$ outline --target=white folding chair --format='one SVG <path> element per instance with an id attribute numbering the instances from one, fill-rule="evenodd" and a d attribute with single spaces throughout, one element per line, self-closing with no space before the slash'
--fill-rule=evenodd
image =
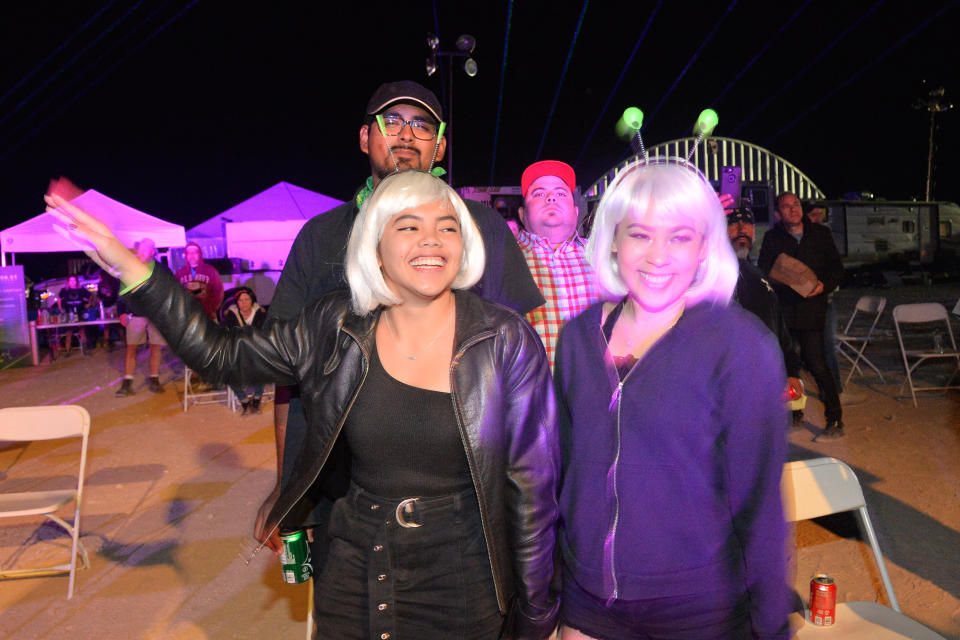
<path id="1" fill-rule="evenodd" d="M 914 406 L 917 406 L 916 391 L 960 389 L 960 384 L 952 384 L 960 368 L 960 355 L 951 328 L 948 314 L 944 306 L 938 303 L 901 304 L 893 308 L 893 318 L 898 341 L 904 364 Z M 945 386 L 915 386 L 913 376 L 918 366 L 926 361 L 952 359 L 956 362 L 956 366 Z M 908 334 L 905 342 L 902 325 L 924 325 L 922 333 Z M 922 347 L 917 349 L 918 339 Z"/>
<path id="2" fill-rule="evenodd" d="M 858 300 L 849 321 L 841 334 L 836 335 L 836 351 L 851 363 L 851 369 L 844 384 L 848 384 L 855 371 L 863 373 L 859 366 L 861 361 L 871 368 L 879 377 L 882 383 L 884 380 L 881 372 L 863 353 L 870 340 L 887 303 L 887 299 L 882 296 L 861 296 Z M 864 333 L 860 325 L 854 326 L 858 314 L 872 314 L 872 322 Z"/>
<path id="3" fill-rule="evenodd" d="M 839 459 L 824 457 L 810 460 L 788 462 L 785 466 L 781 484 L 786 520 L 794 522 L 842 512 L 856 510 L 878 566 L 883 584 L 890 604 L 889 608 L 874 602 L 838 602 L 836 606 L 836 622 L 831 627 L 820 627 L 808 622 L 805 614 L 791 614 L 791 627 L 797 630 L 797 638 L 832 637 L 877 640 L 904 638 L 944 640 L 941 636 L 901 613 L 877 538 L 868 513 L 860 484 L 853 470 Z"/>
<path id="4" fill-rule="evenodd" d="M 0 570 L 0 577 L 17 577 L 69 573 L 68 600 L 73 596 L 78 553 L 84 568 L 89 568 L 89 559 L 80 538 L 80 522 L 86 459 L 90 426 L 90 416 L 84 408 L 76 405 L 61 406 L 17 407 L 0 409 L 0 441 L 24 442 L 76 437 L 81 438 L 79 468 L 76 487 L 68 489 L 19 492 L 0 492 L 0 518 L 24 517 L 42 515 L 55 522 L 66 530 L 71 536 L 71 558 L 68 564 L 43 567 Z M 72 525 L 55 513 L 71 502 L 76 503 Z"/>

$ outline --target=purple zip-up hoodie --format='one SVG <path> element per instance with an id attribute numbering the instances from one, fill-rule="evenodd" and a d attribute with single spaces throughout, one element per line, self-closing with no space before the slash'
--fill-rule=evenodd
<path id="1" fill-rule="evenodd" d="M 618 394 L 618 375 L 604 360 L 606 345 L 601 326 L 602 304 L 595 305 L 567 324 L 560 336 L 555 372 L 564 448 L 560 542 L 565 563 L 583 589 L 604 600 L 638 600 L 705 593 L 719 588 L 746 595 L 755 637 L 788 639 L 789 591 L 786 584 L 786 527 L 781 506 L 780 481 L 787 448 L 784 366 L 778 345 L 770 332 L 754 317 L 735 304 L 723 307 L 704 302 L 687 309 L 677 324 L 654 345 L 626 377 Z"/>

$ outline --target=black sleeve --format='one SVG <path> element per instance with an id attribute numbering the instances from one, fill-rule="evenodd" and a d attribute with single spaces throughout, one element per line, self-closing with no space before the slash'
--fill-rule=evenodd
<path id="1" fill-rule="evenodd" d="M 305 360 L 317 350 L 315 329 L 322 317 L 319 312 L 307 316 L 308 310 L 293 321 L 275 322 L 269 331 L 247 326 L 241 329 L 221 327 L 208 317 L 200 304 L 167 270 L 155 268 L 148 279 L 124 297 L 136 314 L 149 318 L 164 337 L 171 349 L 192 369 L 198 372 L 206 381 L 236 384 L 250 384 L 262 382 L 276 382 L 280 384 L 294 384 Z"/>
<path id="2" fill-rule="evenodd" d="M 498 213 L 476 201 L 464 200 L 483 237 L 486 259 L 485 271 L 480 281 L 473 287 L 473 291 L 485 299 L 510 307 L 519 313 L 524 314 L 544 304 L 544 299 L 530 273 L 525 260 L 516 240 L 503 219 Z"/>

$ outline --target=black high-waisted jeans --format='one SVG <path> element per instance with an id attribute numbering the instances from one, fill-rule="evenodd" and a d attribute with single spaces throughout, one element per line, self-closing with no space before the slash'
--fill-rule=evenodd
<path id="1" fill-rule="evenodd" d="M 316 592 L 315 611 L 318 638 L 413 640 L 440 639 L 487 640 L 499 638 L 503 620 L 498 608 L 475 492 L 472 488 L 457 495 L 421 499 L 397 514 L 399 500 L 377 497 L 352 484 L 349 494 L 335 502 L 329 529 L 330 543 L 327 560 Z M 406 528 L 400 522 L 422 526 Z"/>

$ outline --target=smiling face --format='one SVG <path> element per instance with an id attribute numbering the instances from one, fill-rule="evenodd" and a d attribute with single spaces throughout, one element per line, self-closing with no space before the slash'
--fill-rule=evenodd
<path id="1" fill-rule="evenodd" d="M 576 229 L 578 213 L 571 190 L 564 180 L 556 176 L 546 175 L 537 179 L 531 184 L 524 201 L 524 205 L 520 210 L 520 219 L 528 231 L 547 240 L 553 245 L 561 244 L 570 238 Z"/>
<path id="2" fill-rule="evenodd" d="M 460 226 L 456 213 L 448 203 L 436 202 L 404 210 L 391 217 L 384 227 L 378 246 L 378 258 L 384 280 L 390 290 L 403 301 L 430 301 L 448 292 L 460 269 L 463 247 Z"/>
<path id="3" fill-rule="evenodd" d="M 67 282 L 67 289 L 74 289 L 78 288 L 78 279 L 74 276 L 69 276 Z"/>
<path id="4" fill-rule="evenodd" d="M 374 184 L 395 171 L 398 166 L 401 172 L 410 169 L 429 170 L 437 138 L 429 140 L 420 140 L 414 136 L 410 126 L 405 124 L 397 135 L 384 137 L 375 121 L 370 124 L 362 126 L 359 133 L 360 148 L 369 158 Z M 393 115 L 406 121 L 423 120 L 437 124 L 434 118 L 423 108 L 409 104 L 402 103 L 389 106 L 380 114 L 384 116 Z M 437 163 L 443 158 L 446 144 L 446 139 L 441 137 L 436 159 Z M 391 147 L 396 161 L 396 167 L 388 152 Z"/>
<path id="5" fill-rule="evenodd" d="M 703 235 L 694 221 L 684 216 L 657 213 L 655 203 L 651 202 L 651 206 L 644 210 L 632 209 L 618 225 L 614 235 L 613 250 L 619 274 L 628 291 L 628 295 L 643 309 L 652 313 L 663 311 L 683 299 L 695 277 L 704 253 Z"/>

